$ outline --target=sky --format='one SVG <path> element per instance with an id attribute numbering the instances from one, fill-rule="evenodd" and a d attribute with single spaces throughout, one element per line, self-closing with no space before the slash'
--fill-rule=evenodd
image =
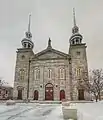
<path id="1" fill-rule="evenodd" d="M 15 68 L 16 58 L 16 54 L 17 48 L 21 48 L 21 41 L 25 36 L 25 32 L 27 31 L 28 25 L 28 15 L 31 14 L 31 24 L 32 40 L 34 43 L 34 50 L 33 48 L 34 53 L 36 53 L 46 48 L 49 37 L 51 38 L 53 48 L 54 48 L 63 52 L 68 53 L 69 47 L 69 38 L 70 38 L 72 34 L 73 20 L 73 8 L 75 8 L 76 14 L 76 22 L 79 28 L 80 28 L 80 32 L 83 36 L 83 42 L 85 42 L 87 46 L 87 53 L 88 65 L 89 69 L 103 68 L 103 53 L 102 55 L 103 47 L 103 0 L 0 0 L 0 78 L 6 81 L 7 82 L 11 85 L 13 85 L 14 79 Z"/>

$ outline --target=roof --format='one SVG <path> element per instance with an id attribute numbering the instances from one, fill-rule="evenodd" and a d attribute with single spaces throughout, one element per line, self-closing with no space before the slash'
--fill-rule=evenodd
<path id="1" fill-rule="evenodd" d="M 33 57 L 32 60 L 39 59 L 39 60 L 43 59 L 41 60 L 46 59 L 69 59 L 70 57 L 70 55 L 65 53 L 52 48 L 53 47 L 47 47 L 46 49 L 42 50 L 42 51 L 37 53 L 37 54 L 34 55 L 34 59 Z"/>

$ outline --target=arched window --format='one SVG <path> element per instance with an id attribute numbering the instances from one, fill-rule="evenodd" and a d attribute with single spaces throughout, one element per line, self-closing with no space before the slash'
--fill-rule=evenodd
<path id="1" fill-rule="evenodd" d="M 75 44 L 74 40 L 73 42 L 72 40 L 72 44 Z"/>
<path id="2" fill-rule="evenodd" d="M 8 94 L 8 91 L 6 89 L 6 94 Z"/>
<path id="3" fill-rule="evenodd" d="M 76 76 L 80 76 L 81 74 L 81 70 L 82 69 L 78 68 L 76 70 Z"/>
<path id="4" fill-rule="evenodd" d="M 24 43 L 24 48 L 26 48 L 26 43 Z"/>
<path id="5" fill-rule="evenodd" d="M 20 69 L 19 75 L 20 73 L 20 80 L 24 80 L 24 76 L 25 72 L 24 69 Z"/>
<path id="6" fill-rule="evenodd" d="M 64 68 L 60 68 L 59 73 L 60 79 L 64 79 L 65 77 L 65 69 Z"/>
<path id="7" fill-rule="evenodd" d="M 30 48 L 30 44 L 28 44 L 28 48 Z"/>
<path id="8" fill-rule="evenodd" d="M 50 68 L 48 71 L 48 78 L 51 78 L 52 76 L 52 70 Z"/>
<path id="9" fill-rule="evenodd" d="M 78 43 L 78 39 L 76 39 L 76 43 Z"/>
<path id="10" fill-rule="evenodd" d="M 35 74 L 35 78 L 36 80 L 40 79 L 40 69 L 35 69 L 35 73 L 33 74 Z"/>

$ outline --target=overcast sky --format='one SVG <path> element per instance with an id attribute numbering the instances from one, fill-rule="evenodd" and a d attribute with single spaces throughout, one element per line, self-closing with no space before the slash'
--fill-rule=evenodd
<path id="1" fill-rule="evenodd" d="M 83 42 L 86 42 L 87 46 L 87 50 L 88 64 L 89 68 L 103 68 L 103 36 L 103 0 L 0 0 L 0 75 L 3 79 L 13 85 L 15 68 L 16 56 L 16 50 L 21 47 L 21 41 L 25 36 L 25 34 L 24 34 L 27 29 L 28 23 L 28 16 L 30 12 L 32 15 L 31 31 L 33 36 L 34 48 L 34 52 L 36 53 L 46 48 L 48 39 L 50 36 L 52 41 L 52 46 L 56 49 L 68 53 L 69 47 L 69 39 L 72 34 L 72 32 L 71 34 L 73 24 L 72 11 L 73 7 L 75 7 L 76 13 L 76 18 L 77 24 L 80 28 L 80 32 L 83 36 L 84 37 Z"/>

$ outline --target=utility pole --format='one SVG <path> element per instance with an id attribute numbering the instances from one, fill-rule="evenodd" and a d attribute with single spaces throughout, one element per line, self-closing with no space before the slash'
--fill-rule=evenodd
<path id="1" fill-rule="evenodd" d="M 73 87 L 72 89 L 73 85 L 73 81 L 72 72 L 72 61 L 70 57 L 69 60 L 69 69 L 70 81 L 70 98 L 72 102 L 73 98 Z"/>

